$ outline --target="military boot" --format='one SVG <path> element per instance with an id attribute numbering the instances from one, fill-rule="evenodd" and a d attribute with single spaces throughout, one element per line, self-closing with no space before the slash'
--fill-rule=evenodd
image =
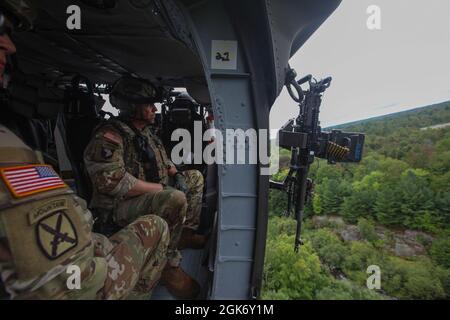
<path id="1" fill-rule="evenodd" d="M 183 228 L 182 233 L 182 234 L 178 243 L 178 247 L 176 247 L 180 250 L 188 248 L 193 249 L 200 249 L 204 248 L 208 238 L 207 236 L 195 233 L 195 231 L 189 228 Z"/>
<path id="2" fill-rule="evenodd" d="M 161 284 L 165 286 L 171 294 L 180 299 L 194 299 L 198 295 L 200 291 L 200 287 L 198 283 L 180 267 L 176 267 L 166 266 L 162 274 L 161 279 Z"/>

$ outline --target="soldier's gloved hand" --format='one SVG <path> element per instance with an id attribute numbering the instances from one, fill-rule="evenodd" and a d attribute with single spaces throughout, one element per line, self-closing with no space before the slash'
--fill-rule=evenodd
<path id="1" fill-rule="evenodd" d="M 174 177 L 175 181 L 175 188 L 181 191 L 186 194 L 187 194 L 188 190 L 187 184 L 186 183 L 185 178 L 181 172 L 177 172 Z"/>

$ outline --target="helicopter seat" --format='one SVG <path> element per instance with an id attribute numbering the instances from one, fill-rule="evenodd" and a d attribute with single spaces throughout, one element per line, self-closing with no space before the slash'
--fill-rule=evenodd
<path id="1" fill-rule="evenodd" d="M 0 108 L 0 116 L 2 123 L 15 133 L 33 150 L 40 151 L 45 162 L 52 165 L 53 167 L 58 168 L 58 164 L 53 131 L 58 111 L 63 106 L 63 91 L 56 89 L 50 91 L 40 83 L 24 76 L 18 73 L 18 76 L 12 80 L 8 88 L 9 94 L 4 98 L 6 102 L 5 107 Z"/>
<path id="2" fill-rule="evenodd" d="M 58 127 L 64 140 L 65 150 L 71 165 L 74 186 L 78 195 L 89 202 L 92 195 L 92 186 L 85 167 L 83 159 L 83 154 L 85 149 L 91 138 L 93 130 L 98 126 L 103 119 L 99 112 L 105 101 L 101 96 L 94 95 L 88 84 L 88 89 L 81 87 L 77 82 L 66 94 L 64 107 L 58 118 Z"/>

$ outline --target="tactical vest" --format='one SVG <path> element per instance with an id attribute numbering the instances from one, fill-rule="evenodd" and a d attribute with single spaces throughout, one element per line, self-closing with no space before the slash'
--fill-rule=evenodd
<path id="1" fill-rule="evenodd" d="M 104 258 L 94 258 L 94 245 L 91 232 L 92 218 L 83 200 L 74 195 L 70 188 L 66 186 L 50 166 L 44 165 L 41 157 L 25 145 L 21 140 L 5 127 L 0 125 L 0 242 L 11 254 L 11 258 L 0 262 L 1 282 L 11 298 L 26 299 L 95 298 L 98 290 L 103 287 L 106 276 L 107 266 Z M 81 290 L 69 286 L 67 281 L 70 276 L 81 271 Z M 73 266 L 71 273 L 67 272 L 69 266 Z"/>
<path id="2" fill-rule="evenodd" d="M 141 150 L 138 150 L 136 143 L 136 132 L 128 124 L 116 119 L 106 122 L 119 131 L 123 140 L 124 154 L 124 163 L 127 171 L 135 177 L 141 180 L 157 183 L 168 183 L 168 170 L 167 166 L 168 160 L 164 147 L 160 139 L 150 131 L 148 127 L 142 131 L 142 135 L 146 137 L 155 157 L 155 161 L 146 164 L 140 157 Z M 149 179 L 146 171 L 152 171 L 152 176 L 157 177 L 156 179 Z"/>

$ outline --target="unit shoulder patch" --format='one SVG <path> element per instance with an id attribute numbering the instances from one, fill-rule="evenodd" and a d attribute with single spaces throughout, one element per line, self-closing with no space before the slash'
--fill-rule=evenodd
<path id="1" fill-rule="evenodd" d="M 56 259 L 77 246 L 78 242 L 78 236 L 73 223 L 68 216 L 62 211 L 58 211 L 39 221 L 39 222 L 36 226 L 36 234 L 39 247 L 43 253 L 48 259 L 52 260 Z"/>
<path id="2" fill-rule="evenodd" d="M 114 153 L 114 150 L 111 149 L 106 147 L 102 147 L 101 151 L 101 155 L 103 159 L 107 160 L 111 159 Z"/>

